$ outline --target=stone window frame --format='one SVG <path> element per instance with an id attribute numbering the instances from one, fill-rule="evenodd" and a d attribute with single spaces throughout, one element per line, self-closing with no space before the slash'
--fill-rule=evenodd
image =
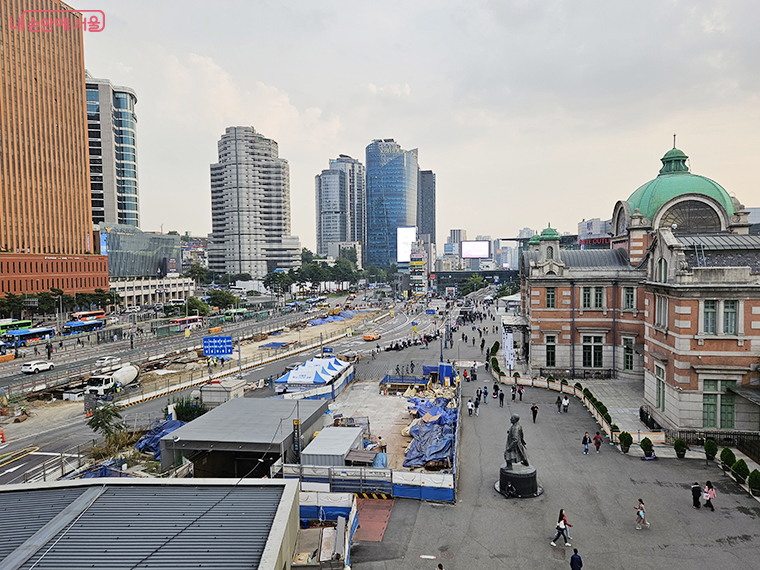
<path id="1" fill-rule="evenodd" d="M 556 287 L 545 287 L 546 295 L 546 308 L 550 308 L 552 309 L 556 308 Z M 551 303 L 549 302 L 551 298 Z"/>
<path id="2" fill-rule="evenodd" d="M 622 286 L 621 289 L 622 296 L 621 303 L 623 310 L 632 311 L 637 310 L 636 299 L 637 301 L 637 288 L 634 286 Z M 630 306 L 626 305 L 628 289 L 632 291 L 631 302 Z"/>
<path id="3" fill-rule="evenodd" d="M 666 368 L 656 363 L 654 365 L 654 370 L 656 394 L 656 407 L 663 412 L 665 411 L 665 386 L 667 382 L 667 372 Z"/>
<path id="4" fill-rule="evenodd" d="M 709 298 L 707 299 L 699 299 L 698 314 L 698 338 L 713 338 L 717 337 L 740 338 L 744 336 L 744 299 L 731 299 Z M 716 301 L 715 326 L 715 333 L 709 333 L 705 332 L 705 301 Z M 725 301 L 736 302 L 735 332 L 729 334 L 725 330 Z"/>

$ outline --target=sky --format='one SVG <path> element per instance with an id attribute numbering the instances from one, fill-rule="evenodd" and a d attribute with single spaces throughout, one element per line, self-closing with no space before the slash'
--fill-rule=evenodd
<path id="1" fill-rule="evenodd" d="M 315 248 L 314 176 L 327 168 L 329 159 L 344 153 L 365 162 L 365 147 L 375 138 L 393 138 L 405 149 L 419 148 L 419 167 L 437 173 L 437 239 L 440 249 L 451 227 L 494 238 L 514 237 L 523 226 L 539 230 L 550 224 L 562 232 L 576 233 L 578 221 L 593 218 L 610 219 L 614 204 L 657 175 L 662 155 L 676 143 L 690 158 L 692 172 L 714 179 L 748 207 L 760 207 L 760 169 L 756 168 L 760 135 L 760 4 L 755 0 L 618 0 L 369 1 L 285 0 L 222 1 L 78 1 L 69 3 L 77 9 L 102 9 L 107 17 L 104 31 L 85 35 L 85 65 L 92 75 L 137 90 L 138 158 L 142 230 L 175 230 L 202 237 L 211 231 L 209 164 L 217 162 L 217 143 L 227 126 L 248 125 L 278 142 L 280 154 L 290 164 L 292 228 L 304 247 Z"/>

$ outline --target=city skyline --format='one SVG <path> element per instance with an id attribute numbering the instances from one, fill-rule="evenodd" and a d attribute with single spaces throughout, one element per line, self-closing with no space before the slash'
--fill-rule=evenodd
<path id="1" fill-rule="evenodd" d="M 729 192 L 746 197 L 747 206 L 758 205 L 753 193 L 756 179 L 747 167 L 760 140 L 760 119 L 754 102 L 759 90 L 754 29 L 760 13 L 750 2 L 721 6 L 713 2 L 628 4 L 580 7 L 560 2 L 550 6 L 424 3 L 408 6 L 402 24 L 387 16 L 387 6 L 341 4 L 312 6 L 227 4 L 225 9 L 200 5 L 189 11 L 177 3 L 123 5 L 102 1 L 108 24 L 103 32 L 86 37 L 85 61 L 92 74 L 135 89 L 140 95 L 140 169 L 142 226 L 149 230 L 161 227 L 203 235 L 211 230 L 210 212 L 192 206 L 205 200 L 209 176 L 203 165 L 213 162 L 217 136 L 228 124 L 251 125 L 278 141 L 291 166 L 294 232 L 302 237 L 304 246 L 315 249 L 313 178 L 328 158 L 342 153 L 360 157 L 369 139 L 392 137 L 420 148 L 422 164 L 436 173 L 439 208 L 436 241 L 443 243 L 449 227 L 470 227 L 495 238 L 515 236 L 521 227 L 543 228 L 549 220 L 561 231 L 573 231 L 579 219 L 607 216 L 617 196 L 629 194 L 647 177 L 678 132 L 678 146 L 690 149 L 692 171 L 722 181 Z M 267 58 L 247 58 L 254 41 L 272 46 Z M 187 25 L 175 29 L 162 25 L 182 11 Z M 258 21 L 257 37 L 248 39 L 244 27 Z M 494 168 L 472 169 L 471 159 Z M 373 53 L 364 48 L 374 43 L 384 47 Z"/>

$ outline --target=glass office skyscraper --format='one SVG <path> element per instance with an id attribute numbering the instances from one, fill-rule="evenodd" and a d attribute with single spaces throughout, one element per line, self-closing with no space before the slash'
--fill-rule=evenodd
<path id="1" fill-rule="evenodd" d="M 406 151 L 392 139 L 376 139 L 366 147 L 367 240 L 365 246 L 367 265 L 386 266 L 397 262 L 396 228 L 417 226 L 417 192 L 418 170 L 417 149 Z"/>
<path id="2" fill-rule="evenodd" d="M 103 223 L 107 225 L 121 224 L 139 227 L 139 190 L 137 170 L 136 133 L 137 118 L 135 111 L 137 100 L 136 94 L 131 88 L 112 85 L 108 79 L 97 79 L 86 73 L 87 114 L 90 170 L 90 182 L 93 223 Z"/>
<path id="3" fill-rule="evenodd" d="M 418 235 L 428 234 L 430 237 L 430 243 L 436 244 L 436 179 L 435 174 L 432 170 L 419 171 L 418 186 L 418 194 L 417 217 Z"/>

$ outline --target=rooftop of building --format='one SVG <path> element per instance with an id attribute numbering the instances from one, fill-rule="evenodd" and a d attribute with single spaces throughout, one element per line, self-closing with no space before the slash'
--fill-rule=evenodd
<path id="1" fill-rule="evenodd" d="M 562 250 L 559 257 L 566 268 L 575 269 L 592 269 L 599 270 L 609 269 L 613 270 L 626 269 L 632 269 L 627 252 L 622 249 L 590 249 L 588 250 Z M 536 251 L 528 251 L 523 254 L 527 261 L 538 261 L 540 258 L 540 252 Z"/>
<path id="2" fill-rule="evenodd" d="M 280 480 L 178 479 L 125 479 L 96 479 L 3 486 L 0 490 L 0 508 L 8 515 L 0 523 L 0 566 L 11 568 L 84 568 L 107 569 L 144 567 L 157 568 L 187 568 L 194 567 L 236 569 L 271 567 L 262 560 L 271 556 L 271 549 L 280 550 L 290 509 L 280 509 L 281 502 L 290 505 L 297 501 L 297 482 Z"/>
<path id="3" fill-rule="evenodd" d="M 627 201 L 632 211 L 638 209 L 640 214 L 646 218 L 652 219 L 660 208 L 666 203 L 676 197 L 689 194 L 696 194 L 710 197 L 719 203 L 726 211 L 729 216 L 733 215 L 735 211 L 734 202 L 726 190 L 718 183 L 708 178 L 691 173 L 685 161 L 689 158 L 681 150 L 674 148 L 665 154 L 661 160 L 663 165 L 658 176 L 654 179 L 646 183 L 633 192 Z"/>

